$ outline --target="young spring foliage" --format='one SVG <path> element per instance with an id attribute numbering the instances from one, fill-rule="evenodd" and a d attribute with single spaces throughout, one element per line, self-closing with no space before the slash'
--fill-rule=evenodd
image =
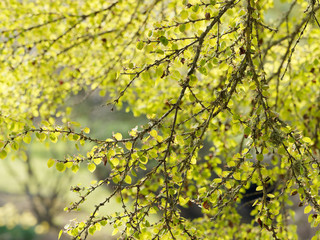
<path id="1" fill-rule="evenodd" d="M 275 3 L 271 0 L 233 0 L 225 1 L 203 0 L 155 0 L 151 1 L 119 0 L 82 0 L 32 1 L 5 0 L 0 2 L 0 28 L 1 70 L 0 81 L 1 113 L 0 158 L 16 155 L 22 157 L 26 145 L 34 141 L 45 142 L 72 141 L 76 148 L 94 143 L 94 147 L 87 154 L 69 155 L 62 159 L 49 159 L 47 166 L 62 172 L 70 170 L 76 174 L 80 167 L 94 173 L 97 168 L 112 168 L 107 178 L 84 188 L 72 188 L 79 196 L 66 210 L 75 211 L 98 189 L 107 184 L 114 184 L 112 192 L 101 202 L 96 202 L 88 219 L 76 221 L 66 227 L 65 231 L 75 239 L 85 239 L 108 224 L 114 227 L 113 235 L 129 239 L 253 239 L 257 236 L 262 239 L 297 239 L 291 196 L 297 194 L 312 227 L 318 226 L 320 219 L 319 172 L 320 124 L 319 35 L 319 1 L 283 1 L 285 12 L 271 15 Z M 125 136 L 119 133 L 100 139 L 90 138 L 90 128 L 81 128 L 69 117 L 72 110 L 67 103 L 68 97 L 83 91 L 89 94 L 98 89 L 101 96 L 109 95 L 108 104 L 119 109 L 125 101 L 135 116 L 146 115 L 149 120 L 145 125 L 134 128 Z M 251 223 L 243 223 L 237 209 L 247 189 L 254 184 L 262 197 L 251 203 L 253 219 Z M 180 216 L 180 206 L 187 207 L 192 204 L 200 206 L 203 216 L 190 221 Z M 112 198 L 117 198 L 123 205 L 122 211 L 106 215 L 101 210 Z M 152 222 L 148 217 L 152 214 L 158 214 L 157 220 Z M 210 151 L 203 151 L 203 145 L 210 146 Z M 275 189 L 269 192 L 270 185 Z"/>

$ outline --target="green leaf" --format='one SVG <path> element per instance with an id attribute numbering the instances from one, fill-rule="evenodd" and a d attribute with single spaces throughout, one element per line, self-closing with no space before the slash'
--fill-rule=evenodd
<path id="1" fill-rule="evenodd" d="M 251 128 L 247 127 L 244 129 L 244 134 L 248 136 L 249 136 L 251 132 Z"/>
<path id="2" fill-rule="evenodd" d="M 181 24 L 179 27 L 179 31 L 181 32 L 185 32 L 186 29 L 186 25 L 185 24 Z"/>
<path id="3" fill-rule="evenodd" d="M 263 161 L 264 157 L 263 154 L 257 154 L 257 160 L 259 161 Z"/>
<path id="4" fill-rule="evenodd" d="M 208 75 L 208 72 L 206 67 L 200 67 L 199 70 L 200 73 L 206 76 Z"/>
<path id="5" fill-rule="evenodd" d="M 199 10 L 199 4 L 195 4 L 192 8 L 193 11 L 196 12 Z"/>
<path id="6" fill-rule="evenodd" d="M 236 113 L 234 113 L 233 116 L 233 120 L 237 121 L 238 120 L 240 119 L 240 115 Z"/>
<path id="7" fill-rule="evenodd" d="M 66 169 L 66 165 L 65 167 L 64 163 L 60 162 L 57 162 L 56 165 L 56 169 L 60 172 L 64 172 Z"/>
<path id="8" fill-rule="evenodd" d="M 89 226 L 89 234 L 93 235 L 95 233 L 96 229 L 96 227 L 95 226 L 91 226 L 90 228 Z"/>
<path id="9" fill-rule="evenodd" d="M 165 36 L 161 36 L 160 38 L 159 36 L 159 41 L 165 46 L 167 46 L 169 42 L 167 38 Z"/>
<path id="10" fill-rule="evenodd" d="M 143 156 L 139 158 L 139 161 L 143 164 L 147 164 L 148 160 L 148 158 L 144 156 Z"/>
<path id="11" fill-rule="evenodd" d="M 104 220 L 100 221 L 100 223 L 102 226 L 106 226 L 108 222 L 106 221 L 108 220 Z"/>
<path id="12" fill-rule="evenodd" d="M 143 41 L 139 41 L 136 46 L 136 47 L 138 50 L 142 50 L 144 46 L 144 42 Z"/>
<path id="13" fill-rule="evenodd" d="M 77 134 L 73 134 L 72 137 L 74 141 L 76 141 L 80 139 L 80 136 Z"/>
<path id="14" fill-rule="evenodd" d="M 3 159 L 7 156 L 7 153 L 4 149 L 0 151 L 0 158 Z"/>

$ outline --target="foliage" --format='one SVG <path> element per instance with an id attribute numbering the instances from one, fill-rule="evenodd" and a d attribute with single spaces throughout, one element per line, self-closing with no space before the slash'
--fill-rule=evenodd
<path id="1" fill-rule="evenodd" d="M 114 225 L 113 235 L 130 239 L 253 239 L 257 235 L 264 239 L 296 239 L 295 227 L 290 220 L 294 218 L 291 195 L 298 195 L 312 226 L 317 226 L 320 221 L 319 171 L 320 119 L 319 45 L 318 40 L 320 26 L 317 17 L 320 6 L 318 1 L 287 1 L 287 10 L 278 19 L 266 19 L 266 15 L 274 5 L 274 1 L 247 0 L 211 1 L 185 0 L 124 1 L 84 0 L 31 1 L 6 0 L 1 2 L 0 30 L 1 68 L 0 92 L 1 100 L 1 144 L 0 157 L 24 157 L 25 145 L 31 143 L 33 138 L 41 142 L 74 141 L 76 153 L 72 151 L 63 159 L 49 159 L 47 164 L 61 172 L 72 170 L 76 174 L 81 167 L 93 173 L 98 166 L 112 169 L 107 178 L 84 188 L 76 186 L 71 189 L 80 196 L 65 210 L 76 211 L 98 189 L 113 182 L 114 190 L 101 202 L 96 203 L 90 216 L 81 222 L 76 220 L 66 227 L 66 232 L 76 239 L 85 239 L 106 224 Z M 91 137 L 89 128 L 80 126 L 69 117 L 72 110 L 66 99 L 84 90 L 88 96 L 98 88 L 101 97 L 108 96 L 107 104 L 120 108 L 125 102 L 135 116 L 146 115 L 149 121 L 142 126 L 133 128 L 127 135 L 116 133 L 104 140 Z M 254 185 L 262 197 L 253 202 L 252 221 L 249 225 L 242 222 L 237 207 L 249 187 Z M 201 206 L 203 217 L 191 221 L 180 216 L 179 206 L 187 207 L 191 203 Z M 123 206 L 122 212 L 105 215 L 102 210 L 112 198 L 117 198 Z M 92 144 L 95 146 L 85 154 L 80 153 L 80 147 Z M 158 213 L 160 217 L 157 221 L 151 221 L 149 215 Z M 204 144 L 211 145 L 209 153 L 202 151 Z M 271 193 L 269 186 L 275 186 Z"/>
<path id="2" fill-rule="evenodd" d="M 30 212 L 26 212 L 20 215 L 17 210 L 12 204 L 6 204 L 0 208 L 0 214 L 1 218 L 0 225 L 0 239 L 7 239 L 11 237 L 11 239 L 23 239 L 21 240 L 35 239 L 35 233 L 37 230 L 35 227 L 36 221 Z"/>

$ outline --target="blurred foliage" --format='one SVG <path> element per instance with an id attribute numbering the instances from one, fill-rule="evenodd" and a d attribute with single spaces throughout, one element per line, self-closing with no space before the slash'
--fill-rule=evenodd
<path id="1" fill-rule="evenodd" d="M 37 221 L 36 220 L 32 213 L 28 211 L 21 214 L 20 215 L 13 204 L 8 203 L 0 208 L 0 239 L 4 240 L 8 239 L 9 240 L 15 239 L 14 240 L 22 239 L 20 240 L 28 240 L 35 239 L 37 230 L 39 234 L 43 233 L 42 228 L 35 229 Z"/>

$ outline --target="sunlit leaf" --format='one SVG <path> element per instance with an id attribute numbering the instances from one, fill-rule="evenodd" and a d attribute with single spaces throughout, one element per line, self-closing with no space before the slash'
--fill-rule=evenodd
<path id="1" fill-rule="evenodd" d="M 90 172 L 94 172 L 96 168 L 96 165 L 94 163 L 90 163 L 90 165 L 89 163 L 87 167 Z"/>
<path id="2" fill-rule="evenodd" d="M 47 161 L 47 165 L 49 169 L 50 168 L 55 164 L 55 160 L 51 158 Z"/>

